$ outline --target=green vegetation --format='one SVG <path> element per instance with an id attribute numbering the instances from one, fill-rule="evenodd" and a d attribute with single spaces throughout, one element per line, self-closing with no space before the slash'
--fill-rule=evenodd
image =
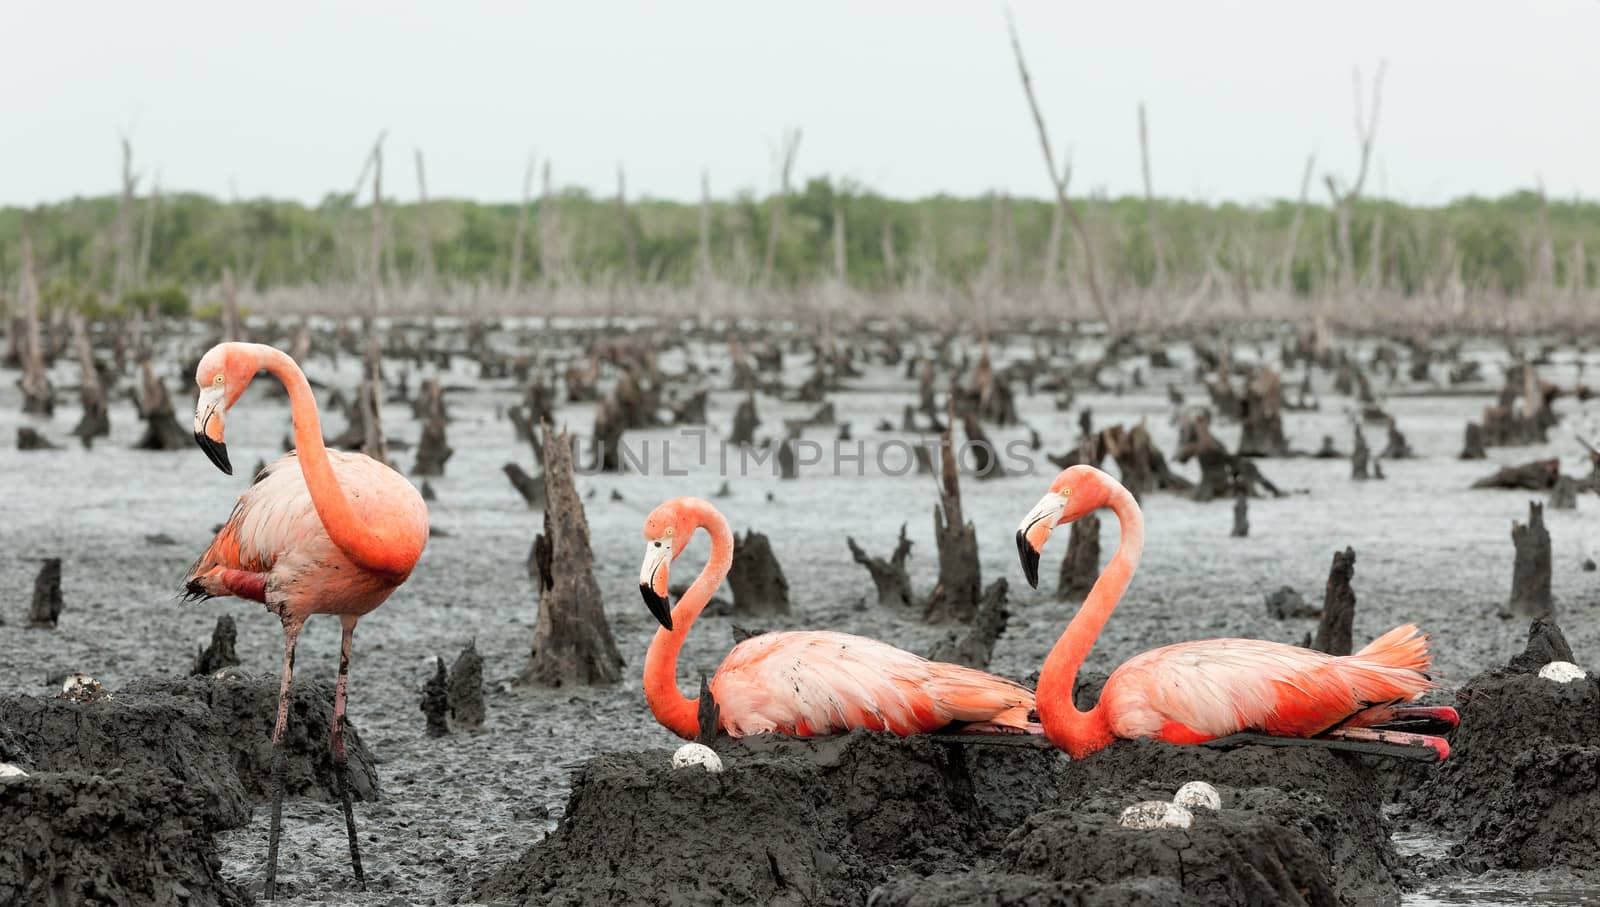
<path id="1" fill-rule="evenodd" d="M 772 280 L 779 287 L 808 283 L 832 275 L 834 217 L 844 215 L 849 281 L 874 291 L 917 276 L 956 286 L 969 282 L 1032 288 L 1043 279 L 1054 206 L 1045 200 L 936 197 L 912 201 L 889 199 L 848 183 L 815 178 L 789 197 Z M 1405 295 L 1432 292 L 1457 278 L 1467 292 L 1516 296 L 1540 288 L 1594 287 L 1600 251 L 1600 203 L 1548 202 L 1524 191 L 1498 199 L 1463 199 L 1441 208 L 1416 208 L 1383 201 L 1360 201 L 1351 218 L 1352 279 Z M 227 203 L 195 194 L 135 200 L 126 228 L 126 304 L 153 305 L 168 315 L 189 312 L 185 287 L 216 284 L 224 266 L 259 287 L 365 279 L 371 211 L 346 196 L 330 196 L 314 208 L 270 199 Z M 1307 206 L 1289 273 L 1281 270 L 1297 206 L 1283 201 L 1257 206 L 1157 201 L 1153 237 L 1142 198 L 1078 200 L 1088 221 L 1103 283 L 1119 291 L 1150 287 L 1163 278 L 1172 287 L 1193 287 L 1208 279 L 1312 294 L 1335 288 L 1341 272 L 1337 217 L 1327 206 Z M 697 272 L 699 212 L 697 205 L 643 199 L 626 208 L 636 274 L 630 274 L 628 247 L 615 201 L 568 189 L 547 203 L 530 205 L 522 263 L 524 287 L 546 279 L 690 283 Z M 24 221 L 33 239 L 47 303 L 94 310 L 109 298 L 118 266 L 118 198 L 104 196 L 23 209 L 0 209 L 0 274 L 17 274 Z M 440 280 L 505 285 L 518 206 L 442 200 L 427 205 L 385 203 L 387 279 L 409 280 L 423 277 L 424 222 Z M 769 200 L 744 195 L 712 205 L 710 243 L 716 274 L 735 283 L 758 281 L 772 221 Z M 1082 273 L 1078 238 L 1064 229 L 1060 274 Z M 557 239 L 549 251 L 540 247 L 547 234 Z"/>

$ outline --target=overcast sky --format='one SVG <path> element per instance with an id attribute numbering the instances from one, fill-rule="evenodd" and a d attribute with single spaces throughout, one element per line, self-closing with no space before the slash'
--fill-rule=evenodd
<path id="1" fill-rule="evenodd" d="M 139 168 L 167 189 L 316 200 L 329 191 L 348 191 L 376 134 L 388 130 L 386 196 L 415 197 L 414 148 L 424 149 L 432 196 L 514 200 L 529 152 L 552 164 L 556 181 L 612 193 L 619 162 L 627 169 L 630 194 L 694 199 L 705 167 L 716 195 L 773 185 L 773 151 L 786 126 L 803 128 L 796 174 L 846 176 L 892 196 L 1007 192 L 1042 197 L 1051 191 L 1007 43 L 1002 5 L 979 2 L 663 2 L 553 3 L 8 3 L 1 9 L 0 204 L 27 204 L 116 191 L 119 131 L 131 135 Z M 1352 69 L 1388 60 L 1371 191 L 1423 204 L 1544 184 L 1552 196 L 1600 198 L 1600 0 L 1248 2 L 1017 2 L 1012 4 L 1053 140 L 1074 159 L 1074 191 L 1139 192 L 1136 104 L 1148 106 L 1156 193 L 1210 201 L 1294 196 L 1308 154 L 1322 173 L 1354 174 Z"/>

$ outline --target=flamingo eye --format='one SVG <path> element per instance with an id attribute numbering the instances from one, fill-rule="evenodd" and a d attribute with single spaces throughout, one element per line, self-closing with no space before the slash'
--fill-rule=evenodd
<path id="1" fill-rule="evenodd" d="M 213 379 L 213 384 L 219 386 L 223 384 L 224 380 L 224 376 L 220 373 Z"/>

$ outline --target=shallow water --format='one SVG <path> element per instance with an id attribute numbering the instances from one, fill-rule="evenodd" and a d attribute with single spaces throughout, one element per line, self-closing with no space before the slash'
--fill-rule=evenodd
<path id="1" fill-rule="evenodd" d="M 682 493 L 710 496 L 724 480 L 715 463 L 695 463 L 700 441 L 673 428 L 628 433 L 629 444 L 652 451 L 651 474 L 581 476 L 600 584 L 627 669 L 625 682 L 610 689 L 528 690 L 508 686 L 528 655 L 536 601 L 523 564 L 541 516 L 526 509 L 499 470 L 510 459 L 532 470 L 531 454 L 496 411 L 521 397 L 513 381 L 478 382 L 475 365 L 461 358 L 444 384 L 466 388 L 449 394 L 451 458 L 431 509 L 436 534 L 410 582 L 359 627 L 349 714 L 380 761 L 383 801 L 357 806 L 371 890 L 346 893 L 340 816 L 328 803 L 290 802 L 280 877 L 295 903 L 443 902 L 548 832 L 566 799 L 569 767 L 595 752 L 676 746 L 644 708 L 637 675 L 654 625 L 635 592 L 642 519 L 657 502 Z M 1520 650 L 1527 627 L 1495 616 L 1511 588 L 1510 526 L 1543 494 L 1468 490 L 1470 482 L 1502 465 L 1560 454 L 1566 473 L 1587 474 L 1588 461 L 1572 438 L 1600 422 L 1600 404 L 1557 401 L 1564 420 L 1544 447 L 1490 450 L 1490 462 L 1458 462 L 1463 423 L 1490 402 L 1501 373 L 1490 366 L 1478 397 L 1414 386 L 1375 387 L 1420 458 L 1383 464 L 1387 481 L 1351 482 L 1346 460 L 1263 460 L 1259 465 L 1290 497 L 1250 502 L 1250 538 L 1230 539 L 1231 501 L 1200 504 L 1158 492 L 1146 504 L 1148 539 L 1141 571 L 1085 667 L 1105 671 L 1140 650 L 1188 639 L 1236 634 L 1299 643 L 1315 622 L 1267 620 L 1262 596 L 1287 583 L 1318 603 L 1333 550 L 1356 548 L 1357 644 L 1409 620 L 1433 633 L 1439 680 L 1452 685 Z M 114 688 L 143 674 L 183 673 L 220 612 L 236 616 L 243 670 L 273 674 L 281 660 L 281 632 L 274 618 L 252 603 L 222 600 L 187 606 L 175 597 L 184 572 L 250 479 L 252 464 L 276 456 L 290 427 L 285 403 L 253 388 L 228 417 L 228 440 L 236 476 L 218 474 L 198 451 L 130 452 L 140 427 L 125 401 L 112 408 L 114 435 L 92 451 L 26 452 L 0 448 L 0 666 L 0 691 L 45 693 L 47 676 L 85 670 Z M 845 534 L 874 554 L 887 554 L 902 522 L 915 545 L 909 569 L 919 594 L 935 579 L 931 478 L 884 475 L 877 462 L 881 443 L 914 439 L 874 430 L 880 418 L 897 425 L 916 385 L 897 368 L 873 367 L 832 400 L 864 446 L 862 461 L 836 473 L 825 463 L 803 469 L 799 481 L 780 481 L 768 466 L 727 477 L 733 496 L 715 501 L 734 526 L 766 532 L 789 580 L 795 614 L 772 627 L 826 627 L 871 635 L 923 652 L 946 631 L 879 610 L 865 571 L 850 560 Z M 1045 489 L 1055 469 L 1035 454 L 1032 474 L 963 483 L 964 507 L 978 531 L 984 577 L 1011 580 L 1012 621 L 994 654 L 993 670 L 1021 678 L 1036 670 L 1070 613 L 1050 595 L 1065 537 L 1053 541 L 1038 593 L 1023 584 L 1011 540 L 1017 521 Z M 1122 394 L 1080 393 L 1073 411 L 1057 411 L 1047 393 L 1019 397 L 1018 408 L 1052 453 L 1066 450 L 1076 435 L 1077 406 L 1092 406 L 1097 426 L 1145 418 L 1162 451 L 1176 448 L 1165 384 L 1174 381 L 1194 405 L 1207 400 L 1188 370 L 1144 367 L 1148 388 Z M 1554 588 L 1564 629 L 1580 659 L 1600 649 L 1600 577 L 1578 567 L 1597 552 L 1593 515 L 1600 502 L 1586 495 L 1575 512 L 1546 511 L 1554 548 Z M 472 638 L 485 660 L 489 722 L 482 733 L 427 739 L 417 703 L 432 655 L 452 658 Z M 1596 895 L 1560 882 L 1512 875 L 1418 891 L 1406 904 L 1586 903 Z M 1317 375 L 1320 411 L 1285 415 L 1291 445 L 1312 451 L 1326 433 L 1348 451 L 1352 405 Z M 38 558 L 63 556 L 66 610 L 55 632 L 21 630 Z M 686 645 L 679 674 L 686 691 L 732 644 L 729 618 L 706 617 Z M 252 825 L 221 837 L 227 875 L 259 886 L 267 813 L 260 809 Z M 299 675 L 333 677 L 339 643 L 333 620 L 312 620 L 298 650 Z M 816 407 L 761 397 L 759 437 L 780 435 L 782 418 L 802 418 Z M 344 355 L 336 366 L 315 356 L 307 369 L 316 380 L 351 388 L 359 363 Z M 21 420 L 11 373 L 0 384 L 0 439 L 10 439 Z M 711 437 L 726 435 L 739 394 L 719 389 L 711 394 Z M 389 438 L 415 441 L 419 429 L 406 405 L 388 405 L 383 412 Z M 32 423 L 59 443 L 78 418 L 75 406 L 62 406 L 53 420 Z M 163 367 L 181 412 L 193 397 L 175 354 Z M 1568 352 L 1540 375 L 1570 386 L 1576 357 Z M 674 566 L 675 579 L 688 578 L 704 561 L 704 540 Z M 564 406 L 559 415 L 587 436 L 592 406 Z M 786 381 L 792 388 L 809 373 L 806 357 L 789 356 Z M 659 453 L 665 443 L 686 475 L 662 475 Z M 702 365 L 726 360 L 721 346 L 690 350 Z M 1020 428 L 988 430 L 998 444 L 1028 437 Z M 1500 362 L 1504 352 L 1487 344 L 1468 347 L 1473 355 Z M 1025 339 L 1000 350 L 997 360 L 1028 352 Z M 805 437 L 826 443 L 838 429 L 811 428 Z M 1114 548 L 1115 519 L 1105 519 L 1104 551 Z M 1383 448 L 1382 430 L 1365 425 L 1369 446 Z M 64 363 L 54 374 L 59 388 L 76 379 Z M 1218 437 L 1231 447 L 1239 428 L 1223 424 Z M 675 350 L 661 360 L 669 373 L 684 361 Z M 392 454 L 398 466 L 410 467 L 410 451 Z"/>

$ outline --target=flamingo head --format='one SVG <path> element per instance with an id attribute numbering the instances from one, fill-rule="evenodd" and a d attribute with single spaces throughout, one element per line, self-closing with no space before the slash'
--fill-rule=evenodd
<path id="1" fill-rule="evenodd" d="M 259 359 L 245 344 L 223 343 L 214 347 L 203 356 L 197 368 L 196 379 L 199 391 L 193 428 L 196 442 L 216 466 L 226 474 L 232 474 L 225 443 L 225 413 L 238 399 L 260 368 Z"/>
<path id="2" fill-rule="evenodd" d="M 1039 559 L 1045 543 L 1056 526 L 1072 522 L 1105 505 L 1109 499 L 1111 488 L 1106 474 L 1094 467 L 1080 464 L 1067 468 L 1056 477 L 1049 490 L 1021 521 L 1016 536 L 1019 555 L 1025 575 L 1031 587 L 1037 588 Z"/>
<path id="3" fill-rule="evenodd" d="M 688 517 L 687 498 L 678 498 L 666 502 L 656 508 L 646 519 L 643 530 L 646 541 L 646 549 L 639 580 L 641 596 L 652 614 L 666 630 L 671 631 L 673 627 L 669 598 L 669 565 L 683 550 L 695 527 Z"/>

